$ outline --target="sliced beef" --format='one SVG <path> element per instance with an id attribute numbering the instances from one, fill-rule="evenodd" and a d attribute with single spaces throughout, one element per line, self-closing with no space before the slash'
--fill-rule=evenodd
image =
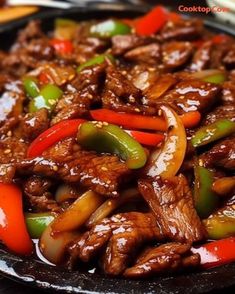
<path id="1" fill-rule="evenodd" d="M 188 68 L 192 71 L 200 71 L 205 69 L 209 67 L 208 66 L 210 62 L 211 57 L 212 43 L 211 41 L 206 41 L 208 42 L 204 42 L 196 52 L 194 56 L 191 64 Z"/>
<path id="2" fill-rule="evenodd" d="M 175 109 L 178 113 L 182 113 L 192 111 L 199 111 L 203 113 L 207 112 L 218 100 L 218 95 L 220 91 L 220 87 L 214 84 L 208 83 L 198 80 L 185 80 L 177 84 L 175 88 L 168 92 L 160 99 L 158 99 L 158 103 L 162 104 L 163 103 L 167 103 Z"/>
<path id="3" fill-rule="evenodd" d="M 23 186 L 23 190 L 27 200 L 29 203 L 32 210 L 38 212 L 50 211 L 54 211 L 58 212 L 60 209 L 53 197 L 53 195 L 50 191 L 50 189 L 53 185 L 52 180 L 44 178 L 37 176 L 31 176 L 24 182 Z"/>
<path id="4" fill-rule="evenodd" d="M 169 70 L 173 70 L 183 66 L 189 59 L 192 54 L 192 50 L 193 48 L 190 42 L 178 42 L 174 41 L 176 42 L 168 42 L 164 44 L 163 43 L 162 49 L 163 63 L 164 67 L 168 69 Z"/>
<path id="5" fill-rule="evenodd" d="M 203 120 L 203 125 L 208 125 L 215 122 L 216 121 L 220 119 L 229 119 L 233 121 L 235 121 L 235 105 L 226 105 L 224 106 L 220 106 L 216 107 L 213 111 L 207 114 Z"/>
<path id="6" fill-rule="evenodd" d="M 203 165 L 207 167 L 219 167 L 234 171 L 235 169 L 235 137 L 231 137 L 224 140 L 223 140 L 215 145 L 212 149 L 202 155 L 201 158 Z"/>
<path id="7" fill-rule="evenodd" d="M 109 43 L 104 39 L 92 37 L 84 37 L 80 36 L 74 49 L 74 53 L 73 54 L 68 56 L 69 57 L 64 56 L 64 58 L 68 58 L 72 60 L 70 61 L 75 61 L 76 63 L 81 64 L 85 62 L 94 57 L 94 55 L 99 54 L 104 52 L 107 47 Z"/>
<path id="8" fill-rule="evenodd" d="M 151 38 L 139 36 L 137 35 L 132 34 L 130 35 L 119 35 L 112 37 L 112 54 L 115 55 L 122 55 L 128 51 L 134 48 L 146 45 L 151 42 Z"/>
<path id="9" fill-rule="evenodd" d="M 0 164 L 8 163 L 13 162 L 16 160 L 20 160 L 24 158 L 25 158 L 28 146 L 28 144 L 23 140 L 17 138 L 11 135 L 11 133 L 7 136 L 6 137 L 0 140 Z"/>
<path id="10" fill-rule="evenodd" d="M 27 43 L 27 53 L 34 58 L 38 60 L 44 59 L 43 60 L 43 61 L 52 60 L 54 57 L 54 49 L 52 45 L 50 44 L 49 39 L 45 38 L 41 38 L 43 39 L 38 39 L 30 41 L 28 45 Z"/>
<path id="11" fill-rule="evenodd" d="M 160 36 L 163 41 L 176 40 L 181 40 L 186 41 L 198 39 L 202 35 L 203 31 L 203 23 L 202 21 L 198 19 L 185 20 L 181 20 L 176 22 L 168 22 L 165 26 L 160 32 Z"/>
<path id="12" fill-rule="evenodd" d="M 142 98 L 142 94 L 140 90 L 135 87 L 122 73 L 110 65 L 107 69 L 107 74 L 105 82 L 105 87 L 104 92 L 102 96 L 102 103 L 104 108 L 112 109 L 118 111 L 136 112 L 140 112 L 140 99 Z"/>
<path id="13" fill-rule="evenodd" d="M 205 236 L 205 233 L 203 227 L 194 207 L 192 195 L 190 188 L 185 177 L 181 174 L 168 180 L 154 179 L 139 180 L 139 189 L 142 195 L 149 205 L 156 217 L 160 225 L 165 236 L 170 240 L 182 242 L 191 243 L 202 240 Z"/>
<path id="14" fill-rule="evenodd" d="M 235 106 L 235 85 L 233 81 L 228 81 L 223 83 L 222 100 L 222 101 L 224 105 L 228 105 Z"/>
<path id="15" fill-rule="evenodd" d="M 79 259 L 84 262 L 88 262 L 98 254 L 104 252 L 102 255 L 102 266 L 105 273 L 114 276 L 122 274 L 142 245 L 148 242 L 162 239 L 162 235 L 160 229 L 157 227 L 155 219 L 152 214 L 145 214 L 137 212 L 131 212 L 129 213 L 118 214 L 103 220 L 99 223 L 93 226 L 91 230 L 87 232 L 79 238 L 71 245 L 69 250 L 71 257 L 70 263 L 74 264 Z"/>
<path id="16" fill-rule="evenodd" d="M 44 131 L 48 129 L 49 125 L 49 117 L 47 109 L 44 108 L 34 113 L 29 113 L 24 116 L 20 122 L 18 132 L 20 132 L 19 136 L 26 140 L 31 141 Z"/>
<path id="17" fill-rule="evenodd" d="M 152 276 L 156 276 L 158 274 L 167 273 L 179 270 L 183 270 L 185 268 L 190 268 L 198 266 L 200 263 L 200 258 L 199 254 L 193 254 L 190 250 L 190 244 L 172 243 L 168 243 L 154 248 L 149 248 L 140 255 L 133 267 L 129 268 L 124 272 L 124 276 L 128 278 L 140 278 Z"/>
<path id="18" fill-rule="evenodd" d="M 33 39 L 40 38 L 45 36 L 41 29 L 41 22 L 38 20 L 32 20 L 34 21 L 30 21 L 26 27 L 22 30 L 19 32 L 16 44 L 20 44 L 25 43 Z"/>
<path id="19" fill-rule="evenodd" d="M 80 117 L 86 114 L 89 110 L 92 104 L 99 102 L 101 93 L 103 86 L 105 75 L 105 65 L 98 65 L 83 70 L 67 87 L 67 91 L 59 101 L 55 108 L 54 112 L 54 116 L 52 120 L 52 124 L 57 123 L 62 120 L 75 118 Z"/>
<path id="20" fill-rule="evenodd" d="M 235 43 L 232 47 L 231 45 L 231 48 L 227 53 L 225 57 L 223 58 L 223 62 L 228 69 L 234 69 L 235 67 Z"/>
<path id="21" fill-rule="evenodd" d="M 60 142 L 43 153 L 43 157 L 37 157 L 33 159 L 24 159 L 16 161 L 12 165 L 16 168 L 17 174 L 23 175 L 32 174 L 54 178 L 69 183 L 80 183 L 83 187 L 94 190 L 96 192 L 108 196 L 115 197 L 119 196 L 118 192 L 119 186 L 125 181 L 129 180 L 128 176 L 130 172 L 125 163 L 121 162 L 116 156 L 106 155 L 98 155 L 94 152 L 85 151 L 80 149 L 78 145 L 74 144 L 73 139 L 68 139 Z M 0 181 L 4 179 L 5 175 L 3 173 L 0 177 Z"/>
<path id="22" fill-rule="evenodd" d="M 154 43 L 152 44 L 146 45 L 135 48 L 129 51 L 124 55 L 125 59 L 129 60 L 133 62 L 140 63 L 144 63 L 150 65 L 155 65 L 159 63 L 160 61 L 161 56 L 160 45 L 156 43 Z"/>
<path id="23" fill-rule="evenodd" d="M 12 80 L 10 81 L 5 83 L 1 92 L 0 93 L 0 126 L 8 119 L 12 117 L 16 117 L 16 118 L 22 113 L 23 109 L 23 103 L 25 99 L 25 95 L 22 87 L 22 83 L 19 81 Z"/>

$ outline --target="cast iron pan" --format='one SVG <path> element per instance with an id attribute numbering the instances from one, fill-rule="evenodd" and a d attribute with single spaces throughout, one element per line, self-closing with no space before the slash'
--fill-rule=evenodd
<path id="1" fill-rule="evenodd" d="M 8 252 L 2 247 L 0 247 L 0 273 L 5 276 L 14 280 L 25 283 L 30 286 L 61 293 L 114 293 L 141 293 L 176 294 L 207 293 L 211 291 L 222 291 L 223 289 L 235 286 L 235 263 L 202 272 L 193 272 L 183 273 L 172 276 L 164 276 L 149 280 L 132 280 L 108 278 L 100 274 L 77 271 L 71 272 L 59 267 L 53 267 L 42 262 L 34 258 L 22 258 L 14 255 Z M 104 18 L 108 16 L 133 17 L 137 16 L 144 12 L 148 8 L 144 7 L 130 7 L 118 5 L 109 9 L 97 6 L 96 9 L 76 9 L 65 11 L 56 10 L 39 13 L 35 15 L 4 26 L 0 27 L 0 45 L 1 49 L 6 49 L 14 40 L 18 29 L 26 25 L 28 20 L 34 18 L 39 18 L 43 20 L 42 22 L 45 30 L 51 29 L 53 25 L 53 18 L 60 16 L 69 17 L 74 19 L 81 20 L 92 18 Z M 235 35 L 235 29 L 214 21 L 213 19 L 206 19 L 205 22 L 208 28 L 215 31 Z"/>

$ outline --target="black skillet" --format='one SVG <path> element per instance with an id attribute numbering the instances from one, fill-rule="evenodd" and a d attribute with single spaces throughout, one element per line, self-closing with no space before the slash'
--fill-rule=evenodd
<path id="1" fill-rule="evenodd" d="M 0 247 L 0 273 L 6 277 L 25 284 L 52 292 L 69 293 L 134 293 L 182 294 L 207 293 L 211 291 L 220 291 L 235 286 L 235 263 L 201 272 L 192 272 L 184 273 L 172 276 L 164 276 L 149 280 L 132 280 L 108 278 L 100 274 L 77 271 L 73 272 L 69 272 L 62 268 L 48 265 L 34 258 L 22 258 L 14 255 L 8 252 L 2 247 Z M 52 28 L 54 18 L 60 16 L 81 20 L 96 18 L 104 18 L 109 16 L 130 17 L 135 17 L 146 11 L 147 7 L 131 7 L 121 5 L 117 5 L 109 9 L 99 5 L 95 8 L 88 8 L 84 9 L 78 8 L 66 11 L 54 10 L 45 12 L 43 11 L 33 16 L 0 27 L 0 48 L 5 49 L 13 42 L 18 30 L 26 24 L 29 19 L 36 18 L 42 19 L 44 29 L 48 30 Z M 212 19 L 206 19 L 205 23 L 208 28 L 219 33 L 225 33 L 235 35 L 235 29 L 226 25 L 216 22 Z"/>

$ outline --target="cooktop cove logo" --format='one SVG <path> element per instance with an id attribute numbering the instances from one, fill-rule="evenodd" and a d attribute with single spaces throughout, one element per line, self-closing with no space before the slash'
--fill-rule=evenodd
<path id="1" fill-rule="evenodd" d="M 179 5 L 178 8 L 179 12 L 190 13 L 203 13 L 207 14 L 211 12 L 214 13 L 230 12 L 230 8 L 219 6 L 210 6 L 212 7 L 204 6 L 196 6 L 198 5 L 189 6 Z"/>

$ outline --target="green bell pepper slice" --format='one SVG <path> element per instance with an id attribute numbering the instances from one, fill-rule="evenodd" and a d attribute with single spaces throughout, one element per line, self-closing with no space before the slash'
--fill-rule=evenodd
<path id="1" fill-rule="evenodd" d="M 209 217 L 209 218 L 203 221 L 203 223 L 208 233 L 208 237 L 211 239 L 223 239 L 229 237 L 235 236 L 235 203 L 234 201 L 231 203 L 227 204 Z"/>
<path id="2" fill-rule="evenodd" d="M 130 34 L 131 32 L 131 27 L 124 23 L 120 21 L 116 20 L 108 20 L 92 25 L 90 28 L 90 35 L 93 36 L 101 38 L 110 38 L 116 35 L 121 35 Z"/>
<path id="3" fill-rule="evenodd" d="M 219 199 L 217 193 L 213 192 L 212 188 L 214 177 L 213 172 L 201 166 L 197 165 L 194 168 L 195 181 L 194 188 L 194 199 L 195 207 L 199 216 L 202 218 L 206 218 L 217 208 Z"/>
<path id="4" fill-rule="evenodd" d="M 38 84 L 38 80 L 36 78 L 32 77 L 27 77 L 23 78 L 23 85 L 26 92 L 28 96 L 29 96 L 33 98 L 37 97 L 39 94 L 40 90 Z"/>
<path id="5" fill-rule="evenodd" d="M 79 73 L 84 69 L 90 66 L 102 64 L 107 59 L 108 59 L 113 63 L 115 63 L 115 58 L 110 54 L 102 54 L 97 56 L 96 56 L 93 58 L 84 63 L 79 66 L 78 65 L 77 72 Z"/>
<path id="6" fill-rule="evenodd" d="M 224 82 L 225 80 L 226 82 L 226 75 L 223 73 L 220 73 L 206 77 L 202 79 L 205 83 L 206 82 L 217 84 L 220 84 Z"/>
<path id="7" fill-rule="evenodd" d="M 37 111 L 42 108 L 45 108 L 49 110 L 51 112 L 57 102 L 61 97 L 63 95 L 63 91 L 58 87 L 56 85 L 50 84 L 48 84 L 42 88 L 39 94 L 40 95 L 34 98 L 34 99 L 30 101 L 29 107 L 29 111 L 32 113 Z"/>
<path id="8" fill-rule="evenodd" d="M 79 144 L 86 149 L 90 150 L 94 150 L 99 153 L 103 153 L 105 152 L 118 155 L 121 159 L 126 161 L 127 166 L 131 169 L 136 169 L 140 168 L 144 166 L 147 160 L 147 156 L 143 147 L 128 134 L 119 127 L 111 124 L 99 122 L 84 122 L 80 127 L 77 137 Z"/>
<path id="9" fill-rule="evenodd" d="M 35 239 L 39 239 L 46 228 L 54 219 L 54 217 L 52 214 L 48 213 L 26 213 L 25 216 L 26 225 L 31 238 Z"/>
<path id="10" fill-rule="evenodd" d="M 228 136 L 235 132 L 235 122 L 232 121 L 227 119 L 221 119 L 209 125 L 205 126 L 204 126 L 197 131 L 194 135 L 191 140 L 192 145 L 195 147 L 199 147 L 215 141 Z"/>

